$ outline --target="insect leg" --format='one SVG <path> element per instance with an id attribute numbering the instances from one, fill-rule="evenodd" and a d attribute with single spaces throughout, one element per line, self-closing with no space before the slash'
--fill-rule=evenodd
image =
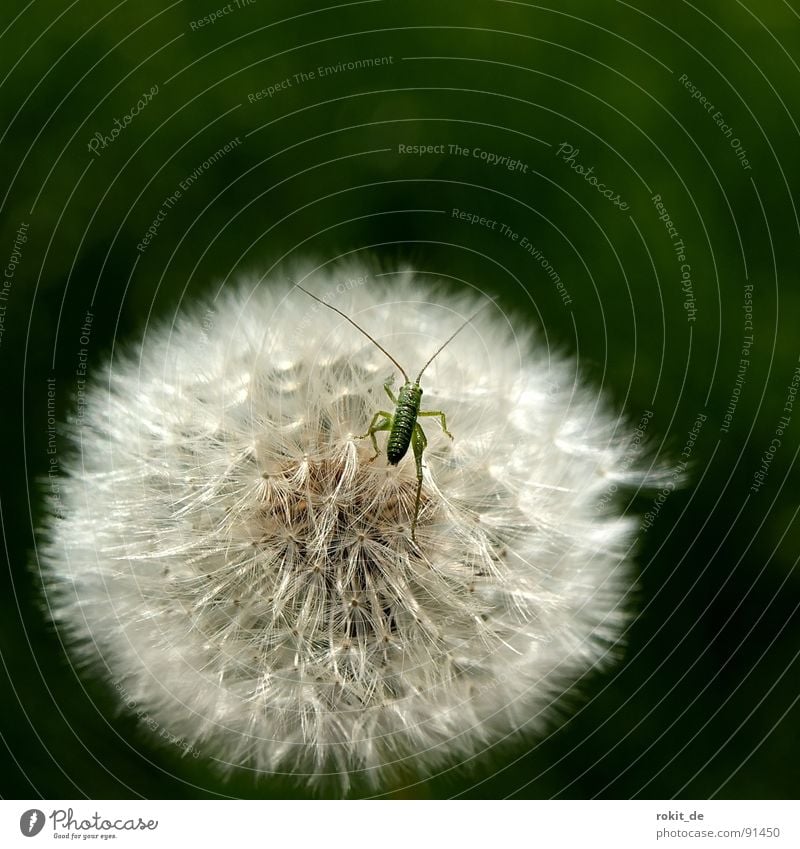
<path id="1" fill-rule="evenodd" d="M 360 439 L 370 437 L 376 454 L 372 457 L 370 462 L 376 458 L 380 453 L 375 434 L 376 432 L 390 430 L 393 422 L 393 415 L 385 410 L 380 410 L 373 415 L 368 431 L 364 434 L 354 437 Z M 382 417 L 383 421 L 378 421 Z"/>
<path id="2" fill-rule="evenodd" d="M 427 440 L 423 430 L 420 425 L 416 422 L 412 436 L 412 446 L 416 465 L 417 483 L 417 487 L 415 499 L 414 514 L 411 527 L 411 539 L 415 542 L 415 531 L 420 507 L 421 491 L 423 481 L 422 458 L 424 450 L 427 445 Z"/>
<path id="3" fill-rule="evenodd" d="M 438 417 L 440 420 L 440 424 L 444 433 L 451 439 L 453 439 L 453 435 L 447 430 L 445 413 L 441 411 L 419 411 L 418 416 L 423 417 Z"/>
<path id="4" fill-rule="evenodd" d="M 391 388 L 394 382 L 394 376 L 391 376 L 384 384 L 384 388 L 386 392 L 393 404 L 397 405 L 398 401 Z"/>

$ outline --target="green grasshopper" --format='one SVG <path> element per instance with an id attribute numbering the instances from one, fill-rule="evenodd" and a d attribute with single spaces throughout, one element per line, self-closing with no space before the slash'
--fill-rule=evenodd
<path id="1" fill-rule="evenodd" d="M 370 437 L 376 454 L 370 460 L 376 459 L 380 452 L 376 437 L 377 432 L 389 431 L 387 446 L 387 459 L 390 465 L 397 465 L 412 446 L 416 465 L 417 485 L 414 512 L 411 528 L 411 540 L 416 541 L 415 534 L 420 505 L 423 477 L 422 457 L 428 441 L 417 418 L 424 417 L 438 418 L 443 432 L 452 440 L 452 434 L 448 431 L 445 412 L 439 410 L 425 411 L 420 409 L 423 391 L 420 385 L 420 381 L 425 371 L 432 362 L 466 325 L 470 323 L 491 301 L 484 305 L 458 327 L 456 331 L 438 348 L 425 364 L 413 384 L 404 369 L 391 354 L 349 316 L 297 284 L 297 288 L 344 318 L 355 327 L 384 353 L 403 375 L 405 380 L 396 397 L 392 389 L 394 377 L 389 378 L 384 385 L 384 389 L 395 407 L 394 413 L 381 409 L 374 414 L 367 432 L 355 438 L 361 439 Z"/>

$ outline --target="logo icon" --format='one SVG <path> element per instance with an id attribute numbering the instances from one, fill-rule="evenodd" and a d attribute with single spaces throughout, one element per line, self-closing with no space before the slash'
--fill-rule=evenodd
<path id="1" fill-rule="evenodd" d="M 43 829 L 45 822 L 45 816 L 42 810 L 36 809 L 29 809 L 23 813 L 20 819 L 20 829 L 23 835 L 30 837 L 36 836 Z"/>

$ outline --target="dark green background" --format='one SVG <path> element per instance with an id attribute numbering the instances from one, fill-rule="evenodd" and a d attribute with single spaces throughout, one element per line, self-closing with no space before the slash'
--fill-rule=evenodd
<path id="1" fill-rule="evenodd" d="M 495 293 L 518 322 L 535 321 L 551 346 L 578 355 L 582 369 L 634 421 L 651 408 L 650 437 L 664 464 L 675 465 L 698 413 L 708 415 L 694 449 L 689 484 L 668 498 L 652 528 L 640 535 L 639 609 L 624 663 L 608 674 L 588 676 L 564 702 L 565 723 L 547 739 L 498 750 L 474 766 L 431 777 L 411 795 L 498 797 L 794 797 L 800 780 L 798 497 L 799 404 L 759 493 L 748 489 L 772 438 L 798 358 L 798 117 L 800 113 L 800 8 L 796 2 L 574 2 L 545 5 L 504 2 L 360 2 L 328 7 L 256 1 L 195 32 L 189 24 L 220 7 L 209 3 L 4 3 L 0 15 L 2 150 L 0 260 L 5 268 L 20 222 L 30 227 L 9 295 L 0 355 L 3 381 L 2 524 L 10 571 L 3 571 L 0 629 L 3 664 L 0 793 L 8 797 L 115 797 L 278 796 L 296 793 L 289 783 L 240 777 L 223 784 L 205 764 L 153 743 L 130 716 L 117 714 L 111 686 L 75 672 L 43 615 L 37 578 L 28 570 L 44 489 L 36 482 L 47 470 L 46 379 L 56 378 L 58 417 L 69 414 L 85 311 L 94 313 L 88 371 L 105 362 L 115 341 L 137 339 L 150 319 L 173 314 L 179 304 L 247 270 L 277 274 L 293 257 L 376 256 L 389 267 L 399 262 Z M 562 279 L 573 302 L 566 307 L 541 266 L 505 236 L 451 218 L 454 207 L 501 220 L 538 245 Z M 391 55 L 393 64 L 308 81 L 251 104 L 247 95 L 320 64 Z M 440 142 L 506 154 L 528 163 L 528 174 L 512 173 L 470 157 L 398 155 L 398 145 Z M 165 198 L 202 162 L 237 135 L 243 143 L 205 172 L 172 209 L 145 253 L 136 248 Z M 687 247 L 697 314 L 689 323 L 673 248 L 650 198 L 660 193 Z M 753 284 L 754 336 L 751 360 L 729 432 L 719 430 L 738 376 L 745 282 Z M 626 212 L 614 207 L 555 154 L 563 141 L 631 206 Z M 86 147 L 95 132 L 106 133 L 155 84 L 159 94 L 97 158 Z M 684 73 L 700 89 L 746 149 L 751 169 L 745 171 L 721 128 L 679 80 Z"/>

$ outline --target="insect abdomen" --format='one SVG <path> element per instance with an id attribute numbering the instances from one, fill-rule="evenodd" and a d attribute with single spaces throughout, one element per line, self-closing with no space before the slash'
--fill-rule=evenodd
<path id="1" fill-rule="evenodd" d="M 389 463 L 393 465 L 398 463 L 407 452 L 418 416 L 421 401 L 422 391 L 418 384 L 407 383 L 399 390 L 397 403 L 387 444 L 387 458 Z"/>

